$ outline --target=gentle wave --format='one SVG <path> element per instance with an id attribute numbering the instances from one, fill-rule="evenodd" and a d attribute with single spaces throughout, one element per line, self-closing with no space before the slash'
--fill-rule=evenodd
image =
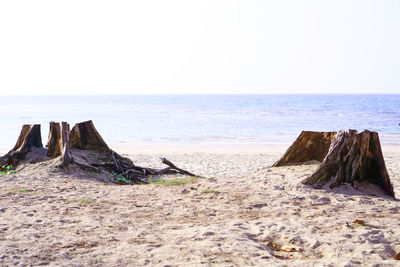
<path id="1" fill-rule="evenodd" d="M 335 131 L 342 129 L 367 129 L 379 132 L 383 144 L 400 144 L 400 95 L 160 95 L 146 96 L 129 95 L 125 96 L 13 96 L 1 97 L 0 110 L 2 121 L 2 128 L 0 132 L 0 149 L 8 149 L 14 145 L 22 124 L 41 123 L 43 139 L 47 140 L 48 121 L 68 121 L 72 127 L 74 123 L 91 119 L 108 144 L 130 143 L 244 143 L 287 144 L 292 142 L 302 130 Z"/>

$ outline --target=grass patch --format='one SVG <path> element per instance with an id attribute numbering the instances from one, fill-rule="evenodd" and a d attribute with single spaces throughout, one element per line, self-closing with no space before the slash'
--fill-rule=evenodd
<path id="1" fill-rule="evenodd" d="M 5 166 L 1 166 L 0 169 L 0 175 L 6 175 L 15 174 L 17 171 L 11 168 L 13 167 L 10 165 L 3 165 Z"/>
<path id="2" fill-rule="evenodd" d="M 93 199 L 87 198 L 83 198 L 77 201 L 77 203 L 78 206 L 86 206 L 93 203 L 94 201 Z"/>
<path id="3" fill-rule="evenodd" d="M 196 182 L 199 179 L 196 177 L 186 177 L 184 178 L 178 178 L 163 180 L 153 181 L 149 183 L 152 184 L 159 184 L 167 186 L 179 186 L 188 184 Z"/>
<path id="4" fill-rule="evenodd" d="M 216 195 L 222 193 L 220 191 L 208 189 L 205 189 L 201 192 L 204 194 L 215 194 Z"/>
<path id="5" fill-rule="evenodd" d="M 23 193 L 27 193 L 32 192 L 32 190 L 26 189 L 14 189 L 12 190 L 11 190 L 7 193 L 12 194 Z"/>
<path id="6" fill-rule="evenodd" d="M 109 177 L 109 181 L 120 184 L 134 184 L 134 182 L 130 180 L 126 177 L 120 174 L 112 172 Z"/>
<path id="7" fill-rule="evenodd" d="M 107 258 L 103 257 L 98 257 L 93 260 L 93 264 L 100 264 L 105 262 L 103 261 Z"/>
<path id="8" fill-rule="evenodd" d="M 207 179 L 212 182 L 216 182 L 218 180 L 214 177 L 211 177 Z"/>

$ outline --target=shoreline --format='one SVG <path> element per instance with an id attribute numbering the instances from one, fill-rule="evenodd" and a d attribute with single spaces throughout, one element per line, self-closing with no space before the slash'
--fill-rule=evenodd
<path id="1" fill-rule="evenodd" d="M 290 145 L 254 144 L 175 144 L 169 143 L 167 144 L 138 144 L 116 145 L 110 145 L 110 148 L 118 152 L 126 154 L 149 154 L 172 153 L 200 153 L 223 154 L 258 154 L 271 153 L 284 152 Z"/>
<path id="2" fill-rule="evenodd" d="M 190 144 L 168 143 L 147 144 L 139 143 L 132 143 L 128 144 L 112 144 L 108 146 L 119 154 L 140 154 L 181 153 L 199 153 L 222 154 L 258 154 L 283 153 L 288 149 L 291 144 L 239 144 L 235 143 L 213 144 L 208 143 L 202 144 Z M 387 144 L 381 145 L 383 153 L 391 153 L 400 151 L 400 144 Z M 12 148 L 11 144 L 8 149 L 4 148 L 0 148 L 0 156 L 5 154 Z"/>

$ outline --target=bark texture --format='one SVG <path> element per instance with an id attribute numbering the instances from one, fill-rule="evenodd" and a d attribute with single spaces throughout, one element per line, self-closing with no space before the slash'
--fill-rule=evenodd
<path id="1" fill-rule="evenodd" d="M 75 148 L 84 150 L 105 151 L 109 150 L 107 145 L 96 129 L 92 121 L 90 120 L 84 122 L 78 123 L 73 127 L 70 133 L 69 138 L 71 148 Z"/>
<path id="2" fill-rule="evenodd" d="M 70 130 L 68 122 L 50 122 L 49 134 L 47 148 L 48 146 L 47 157 L 56 157 L 61 156 L 61 166 L 67 166 L 73 162 L 72 156 L 70 150 L 69 140 Z"/>
<path id="3" fill-rule="evenodd" d="M 302 163 L 314 160 L 322 162 L 327 154 L 332 141 L 336 137 L 337 132 L 324 132 L 302 131 L 300 135 L 279 160 L 273 164 L 273 167 L 276 167 L 294 164 Z"/>
<path id="4" fill-rule="evenodd" d="M 97 172 L 105 172 L 115 176 L 117 180 L 126 182 L 126 180 L 136 183 L 148 183 L 148 176 L 153 175 L 180 173 L 186 175 L 197 176 L 187 171 L 179 168 L 165 158 L 160 159 L 169 167 L 162 169 L 156 169 L 137 166 L 128 158 L 122 156 L 110 149 L 103 139 L 97 131 L 92 121 L 86 121 L 75 125 L 71 131 L 69 129 L 69 124 L 65 122 L 50 122 L 47 150 L 42 156 L 40 153 L 40 160 L 46 160 L 46 156 L 53 158 L 60 157 L 61 164 L 58 167 L 66 167 L 72 164 L 81 168 Z M 9 153 L 0 158 L 0 166 L 7 165 L 14 167 L 25 158 L 26 154 L 34 147 L 43 148 L 42 144 L 40 130 L 40 125 L 24 125 L 22 129 L 16 145 Z"/>
<path id="5" fill-rule="evenodd" d="M 10 165 L 14 167 L 21 161 L 25 158 L 26 154 L 31 151 L 33 147 L 39 148 L 43 147 L 42 143 L 40 125 L 35 124 L 33 125 L 23 125 L 19 136 L 16 144 L 13 149 L 9 151 L 6 155 L 0 157 L 0 166 L 6 165 Z"/>
<path id="6" fill-rule="evenodd" d="M 122 156 L 110 149 L 96 129 L 92 121 L 85 121 L 87 122 L 77 123 L 72 129 L 69 136 L 69 140 L 71 147 L 71 151 L 74 162 L 84 168 L 96 171 L 105 171 L 113 174 L 122 176 L 134 182 L 141 183 L 147 183 L 147 177 L 151 175 L 168 174 L 178 173 L 182 174 L 195 176 L 195 175 L 179 168 L 166 159 L 161 159 L 163 163 L 169 166 L 169 167 L 160 170 L 137 166 L 128 158 Z"/>
<path id="7" fill-rule="evenodd" d="M 365 130 L 359 133 L 353 129 L 348 131 L 340 131 L 332 142 L 328 154 L 319 167 L 310 177 L 302 181 L 305 184 L 311 185 L 314 187 L 319 188 L 326 184 L 333 188 L 345 183 L 348 183 L 361 191 L 369 185 L 372 184 L 380 187 L 385 194 L 394 197 L 394 191 L 385 164 L 380 144 L 378 133 Z"/>

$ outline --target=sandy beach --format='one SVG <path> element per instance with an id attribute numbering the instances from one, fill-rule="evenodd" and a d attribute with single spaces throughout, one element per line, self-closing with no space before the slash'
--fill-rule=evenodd
<path id="1" fill-rule="evenodd" d="M 400 0 L 312 1 L 206 1 L 161 0 L 143 1 L 62 1 L 41 0 L 37 1 L 0 1 L 0 119 L 0 267 L 61 266 L 69 267 L 92 266 L 122 267 L 141 266 L 173 267 L 201 266 L 320 267 L 400 267 L 400 14 Z"/>
<path id="2" fill-rule="evenodd" d="M 134 145 L 112 148 L 131 159 L 137 165 L 162 168 L 159 157 L 164 156 L 179 166 L 204 177 L 193 180 L 180 176 L 167 179 L 183 178 L 182 185 L 153 184 L 145 185 L 118 185 L 109 183 L 94 175 L 89 175 L 72 170 L 66 173 L 53 168 L 50 161 L 19 166 L 17 174 L 0 176 L 0 266 L 58 265 L 66 266 L 237 266 L 398 266 L 399 262 L 393 260 L 394 254 L 400 251 L 400 202 L 387 197 L 365 195 L 348 186 L 342 186 L 334 190 L 316 190 L 299 182 L 317 168 L 317 164 L 270 168 L 272 164 L 283 154 L 288 146 L 259 145 L 209 145 L 205 146 L 165 145 Z M 400 146 L 383 146 L 386 164 L 396 196 L 400 196 Z"/>

